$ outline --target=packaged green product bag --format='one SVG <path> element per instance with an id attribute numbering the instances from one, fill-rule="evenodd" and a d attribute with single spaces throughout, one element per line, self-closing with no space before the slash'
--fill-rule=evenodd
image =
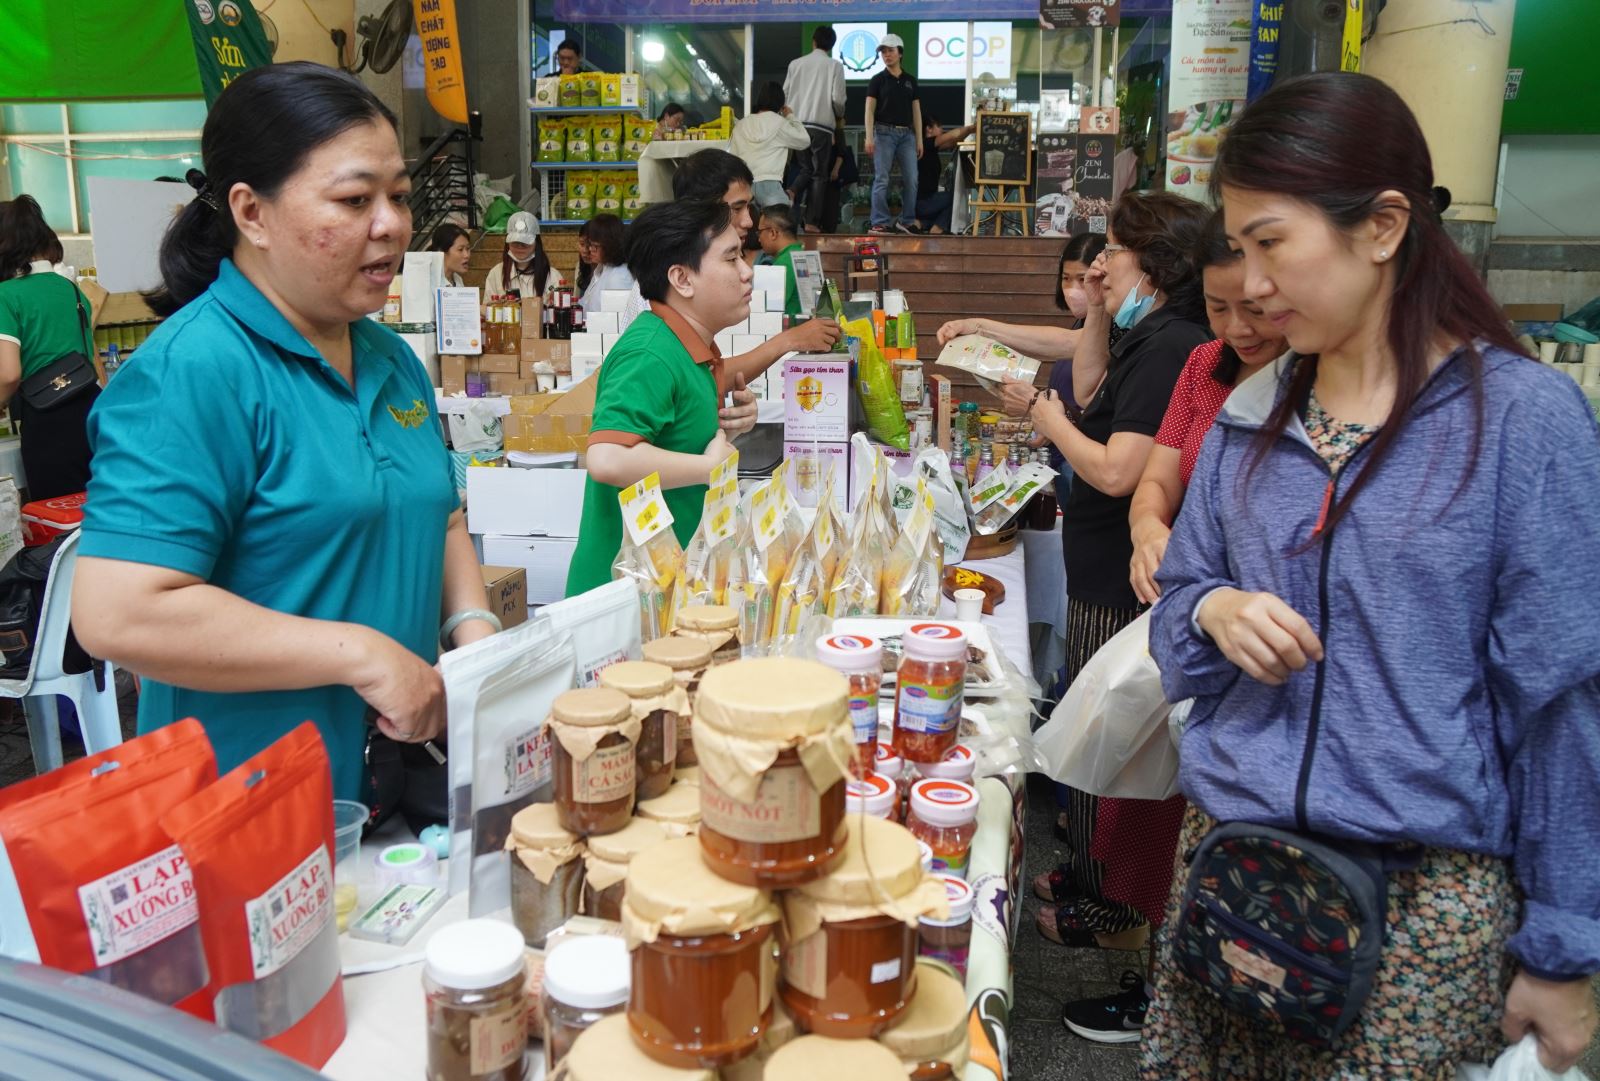
<path id="1" fill-rule="evenodd" d="M 566 144 L 566 125 L 562 118 L 539 118 L 538 123 L 539 143 L 537 160 L 542 163 L 559 163 L 565 160 Z"/>
<path id="2" fill-rule="evenodd" d="M 588 220 L 593 216 L 597 179 L 595 172 L 583 171 L 574 171 L 568 175 L 567 190 L 567 212 L 571 219 L 580 220 Z"/>
<path id="3" fill-rule="evenodd" d="M 596 175 L 597 184 L 594 205 L 595 213 L 607 213 L 621 217 L 623 192 L 626 178 L 614 172 L 603 172 Z"/>
<path id="4" fill-rule="evenodd" d="M 645 148 L 651 140 L 654 128 L 650 121 L 635 115 L 624 116 L 623 143 L 621 161 L 638 161 L 642 157 Z"/>
<path id="5" fill-rule="evenodd" d="M 626 220 L 631 220 L 636 217 L 642 209 L 642 205 L 637 174 L 630 173 L 626 174 L 626 184 L 624 189 L 622 217 Z"/>
<path id="6" fill-rule="evenodd" d="M 622 120 L 619 116 L 602 116 L 593 117 L 593 146 L 594 160 L 600 162 L 616 162 L 620 160 L 622 133 Z"/>
<path id="7" fill-rule="evenodd" d="M 587 108 L 597 108 L 602 106 L 602 77 L 600 72 L 583 72 L 578 75 L 580 82 L 580 107 Z"/>
<path id="8" fill-rule="evenodd" d="M 916 336 L 913 315 L 909 309 L 905 309 L 898 314 L 893 321 L 888 344 L 903 350 L 907 349 L 916 350 Z"/>
<path id="9" fill-rule="evenodd" d="M 592 119 L 586 116 L 566 117 L 566 161 L 587 163 L 594 161 L 592 145 Z"/>
<path id="10" fill-rule="evenodd" d="M 561 108 L 570 108 L 579 107 L 581 103 L 581 77 L 576 75 L 560 75 L 559 80 L 558 97 Z"/>
<path id="11" fill-rule="evenodd" d="M 891 368 L 876 345 L 876 336 L 870 320 L 840 321 L 845 334 L 857 337 L 860 341 L 860 351 L 857 366 L 857 387 L 867 422 L 869 434 L 878 441 L 901 450 L 910 450 L 909 432 Z"/>
<path id="12" fill-rule="evenodd" d="M 602 99 L 601 103 L 603 107 L 618 107 L 622 104 L 621 99 L 621 92 L 622 74 L 604 74 L 602 76 L 601 91 Z"/>

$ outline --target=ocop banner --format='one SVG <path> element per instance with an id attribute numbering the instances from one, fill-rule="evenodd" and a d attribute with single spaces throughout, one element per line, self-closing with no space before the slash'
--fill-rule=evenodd
<path id="1" fill-rule="evenodd" d="M 463 65 L 457 28 L 455 0 L 413 0 L 416 29 L 422 44 L 426 93 L 430 106 L 444 119 L 460 124 L 467 124 L 468 117 Z"/>

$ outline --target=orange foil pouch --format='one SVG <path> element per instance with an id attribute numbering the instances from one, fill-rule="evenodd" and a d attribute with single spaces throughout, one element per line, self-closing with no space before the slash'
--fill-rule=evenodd
<path id="1" fill-rule="evenodd" d="M 334 906 L 332 788 L 327 752 L 314 724 L 308 721 L 168 813 L 161 822 L 187 858 L 200 902 L 200 921 L 216 1022 L 316 1069 L 324 1065 L 345 1038 L 346 1024 Z"/>
<path id="2" fill-rule="evenodd" d="M 179 1008 L 209 1021 L 212 1015 L 194 880 L 182 852 L 161 826 L 162 815 L 208 786 L 217 776 L 213 752 L 199 722 L 187 719 L 0 791 L 0 954 L 84 975 Z"/>

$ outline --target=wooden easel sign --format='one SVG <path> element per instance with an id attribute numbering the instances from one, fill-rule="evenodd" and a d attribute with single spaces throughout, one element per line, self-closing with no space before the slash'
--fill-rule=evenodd
<path id="1" fill-rule="evenodd" d="M 977 116 L 974 207 L 975 234 L 981 233 L 987 211 L 996 236 L 1002 235 L 1004 214 L 1015 213 L 1020 217 L 1022 233 L 1027 236 L 1031 230 L 1031 202 L 1029 197 L 1033 176 L 1031 115 L 1024 112 L 1002 112 L 980 111 Z"/>

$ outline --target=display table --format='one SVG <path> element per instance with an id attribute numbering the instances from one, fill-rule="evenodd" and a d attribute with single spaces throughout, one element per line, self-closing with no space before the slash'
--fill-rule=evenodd
<path id="1" fill-rule="evenodd" d="M 654 140 L 647 145 L 638 163 L 640 201 L 646 205 L 673 201 L 672 179 L 680 160 L 705 149 L 728 149 L 728 140 Z"/>
<path id="2" fill-rule="evenodd" d="M 1059 521 L 1051 530 L 1023 529 L 1019 533 L 1026 556 L 1026 577 L 1030 619 L 1032 624 L 1030 642 L 1032 647 L 1033 675 L 1036 681 L 1048 688 L 1065 662 L 1065 637 L 1067 622 L 1067 606 L 1062 533 Z"/>
<path id="3" fill-rule="evenodd" d="M 504 417 L 510 413 L 510 397 L 501 395 L 472 398 L 461 395 L 445 396 L 436 389 L 435 399 L 437 412 L 440 416 L 451 415 L 465 415 L 467 404 L 473 402 L 488 402 L 493 415 Z M 785 403 L 780 400 L 769 401 L 761 399 L 758 404 L 758 424 L 782 424 L 785 416 Z M 20 456 L 17 464 L 20 470 Z"/>

